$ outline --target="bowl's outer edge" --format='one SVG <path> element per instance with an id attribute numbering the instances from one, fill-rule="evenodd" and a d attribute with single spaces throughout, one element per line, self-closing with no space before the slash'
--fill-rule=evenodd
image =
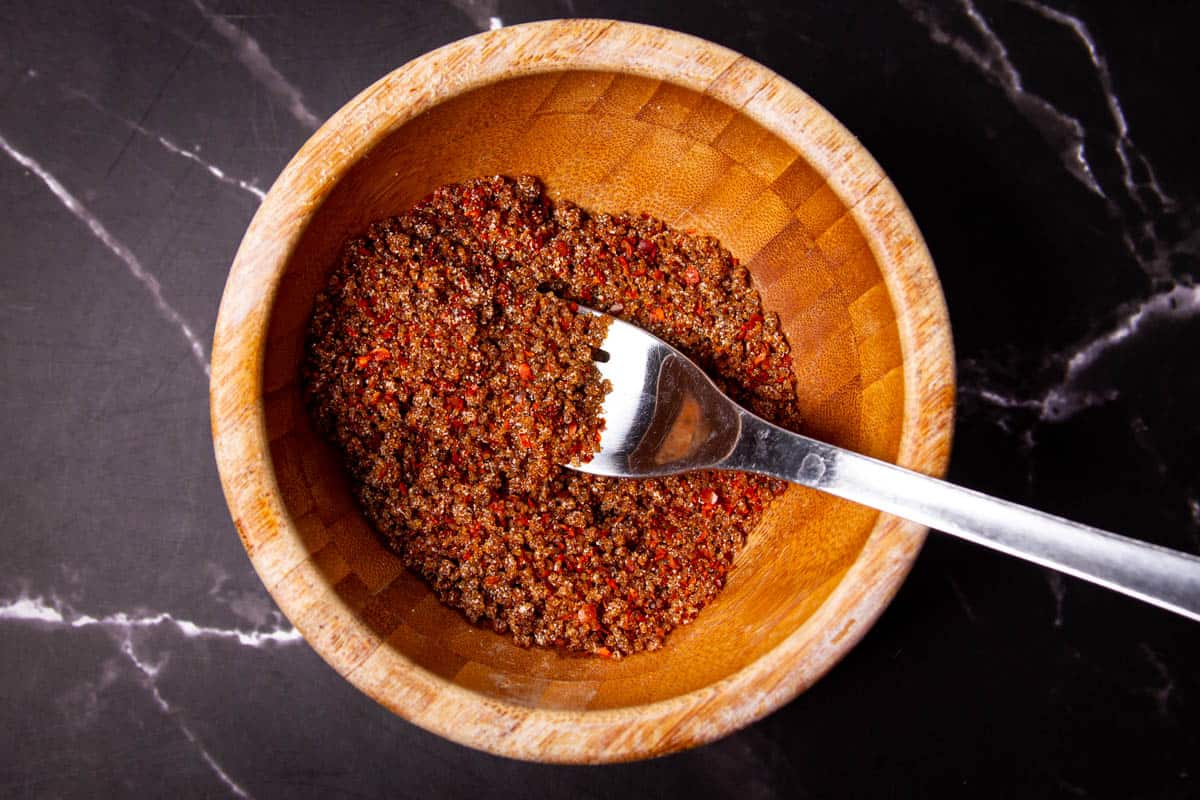
<path id="1" fill-rule="evenodd" d="M 897 463 L 932 475 L 943 475 L 948 462 L 954 410 L 954 362 L 947 310 L 930 255 L 910 213 L 881 168 L 849 132 L 804 92 L 764 67 L 728 49 L 688 35 L 649 26 L 605 20 L 555 20 L 503 28 L 456 41 L 400 67 L 356 96 L 316 131 L 278 177 L 242 240 L 223 294 L 214 337 L 210 395 L 214 448 L 226 501 L 251 560 L 285 614 L 294 622 L 322 602 L 331 604 L 331 618 L 355 630 L 353 615 L 320 580 L 293 530 L 272 469 L 261 400 L 263 355 L 271 308 L 284 266 L 310 219 L 345 170 L 401 124 L 442 101 L 497 79 L 567 69 L 623 71 L 666 80 L 709 94 L 745 112 L 804 154 L 850 209 L 876 256 L 897 314 L 904 363 L 905 417 Z M 925 528 L 882 513 L 859 557 L 817 612 L 777 647 L 740 672 L 700 690 L 645 706 L 581 712 L 538 709 L 500 702 L 444 681 L 377 643 L 370 657 L 349 659 L 308 623 L 297 627 L 333 669 L 389 709 L 420 726 L 462 744 L 514 758 L 549 762 L 596 763 L 652 757 L 714 740 L 775 710 L 823 676 L 866 632 L 897 591 L 925 540 Z M 302 598 L 279 591 L 281 578 L 306 569 L 314 575 L 303 583 L 321 596 Z M 739 70 L 739 81 L 717 82 L 729 70 Z"/>

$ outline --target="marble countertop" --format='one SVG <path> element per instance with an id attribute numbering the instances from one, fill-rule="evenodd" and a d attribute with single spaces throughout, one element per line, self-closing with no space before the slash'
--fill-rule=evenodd
<path id="1" fill-rule="evenodd" d="M 225 508 L 212 455 L 207 402 L 208 348 L 225 275 L 241 236 L 270 182 L 318 123 L 376 77 L 434 47 L 485 28 L 562 15 L 640 20 L 698 34 L 754 57 L 812 94 L 858 135 L 897 184 L 926 236 L 947 292 L 961 380 L 952 480 L 1169 547 L 1200 554 L 1200 160 L 1193 103 L 1200 70 L 1196 12 L 1172 3 L 1093 4 L 1065 1 L 738 2 L 686 5 L 576 0 L 413 0 L 386 4 L 256 3 L 234 0 L 116 5 L 56 0 L 44 3 L 0 2 L 0 424 L 5 442 L 0 507 L 0 796 L 484 797 L 510 795 L 608 798 L 635 795 L 777 797 L 898 795 L 1196 797 L 1200 792 L 1200 626 L 1072 579 L 935 534 L 894 603 L 860 645 L 818 685 L 767 719 L 710 746 L 655 761 L 598 768 L 531 765 L 480 754 L 425 733 L 379 707 L 329 670 L 280 615 L 251 568 Z"/>

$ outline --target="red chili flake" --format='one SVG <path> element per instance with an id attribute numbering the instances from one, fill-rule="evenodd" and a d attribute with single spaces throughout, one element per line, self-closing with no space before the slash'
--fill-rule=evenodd
<path id="1" fill-rule="evenodd" d="M 695 265 L 689 265 L 684 273 L 684 281 L 689 285 L 695 285 L 699 283 L 701 278 L 699 271 Z"/>
<path id="2" fill-rule="evenodd" d="M 750 330 L 763 321 L 762 315 L 754 312 L 739 329 L 734 338 L 740 341 L 745 339 Z"/>
<path id="3" fill-rule="evenodd" d="M 598 627 L 598 619 L 595 605 L 591 603 L 586 603 L 581 606 L 577 614 L 578 621 L 591 627 Z"/>
<path id="4" fill-rule="evenodd" d="M 530 440 L 528 436 L 524 434 L 519 434 L 518 439 L 522 446 L 527 449 L 532 449 L 533 445 L 532 441 Z"/>
<path id="5" fill-rule="evenodd" d="M 610 577 L 605 579 L 607 584 L 614 592 L 619 590 L 617 583 Z"/>
<path id="6" fill-rule="evenodd" d="M 526 363 L 521 363 L 518 367 L 518 372 L 521 378 L 527 382 L 533 380 L 533 369 Z"/>
<path id="7" fill-rule="evenodd" d="M 651 241 L 644 239 L 639 239 L 637 246 L 638 253 L 647 258 L 653 258 L 657 251 L 657 246 Z"/>
<path id="8" fill-rule="evenodd" d="M 602 646 L 594 650 L 595 654 L 603 658 L 610 659 L 612 658 L 612 652 L 606 647 Z"/>
<path id="9" fill-rule="evenodd" d="M 650 313 L 651 318 L 658 322 L 663 322 L 665 319 L 665 312 L 661 306 L 656 306 Z"/>
<path id="10" fill-rule="evenodd" d="M 719 499 L 718 495 L 711 487 L 701 494 L 701 499 L 704 504 L 710 506 L 716 505 Z"/>
<path id="11" fill-rule="evenodd" d="M 651 273 L 651 277 L 657 281 L 662 281 L 665 277 L 665 273 L 660 269 L 655 268 Z"/>
<path id="12" fill-rule="evenodd" d="M 568 244 L 560 239 L 555 241 L 554 248 L 557 255 L 561 257 L 566 257 L 568 254 L 570 249 Z"/>
<path id="13" fill-rule="evenodd" d="M 494 586 L 500 583 L 504 579 L 500 576 L 496 575 L 489 575 L 483 581 L 486 586 Z"/>

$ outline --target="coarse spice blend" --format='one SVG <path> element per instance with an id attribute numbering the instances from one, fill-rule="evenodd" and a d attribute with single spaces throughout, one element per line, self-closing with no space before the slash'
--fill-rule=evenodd
<path id="1" fill-rule="evenodd" d="M 568 201 L 551 202 L 535 177 L 485 177 L 440 188 L 406 214 L 373 224 L 363 236 L 348 242 L 311 321 L 304 371 L 305 394 L 318 429 L 342 452 L 363 511 L 407 566 L 428 581 L 442 601 L 524 645 L 556 646 L 615 658 L 660 647 L 671 628 L 689 623 L 720 590 L 738 550 L 784 482 L 760 476 L 710 471 L 641 481 L 580 474 L 561 465 L 590 459 L 600 439 L 602 399 L 608 388 L 591 360 L 609 320 L 579 311 L 577 302 L 641 326 L 690 355 L 734 399 L 768 420 L 795 430 L 799 421 L 788 347 L 774 314 L 765 313 L 747 272 L 715 239 L 677 231 L 646 214 L 589 214 Z"/>

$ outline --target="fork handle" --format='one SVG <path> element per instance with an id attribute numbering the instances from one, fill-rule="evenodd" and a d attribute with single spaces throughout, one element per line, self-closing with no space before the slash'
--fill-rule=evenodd
<path id="1" fill-rule="evenodd" d="M 745 411 L 738 445 L 719 467 L 757 472 L 788 480 L 917 522 L 967 540 L 1121 592 L 1195 620 L 1200 620 L 1200 558 L 1077 523 L 892 465 L 784 430 Z"/>

